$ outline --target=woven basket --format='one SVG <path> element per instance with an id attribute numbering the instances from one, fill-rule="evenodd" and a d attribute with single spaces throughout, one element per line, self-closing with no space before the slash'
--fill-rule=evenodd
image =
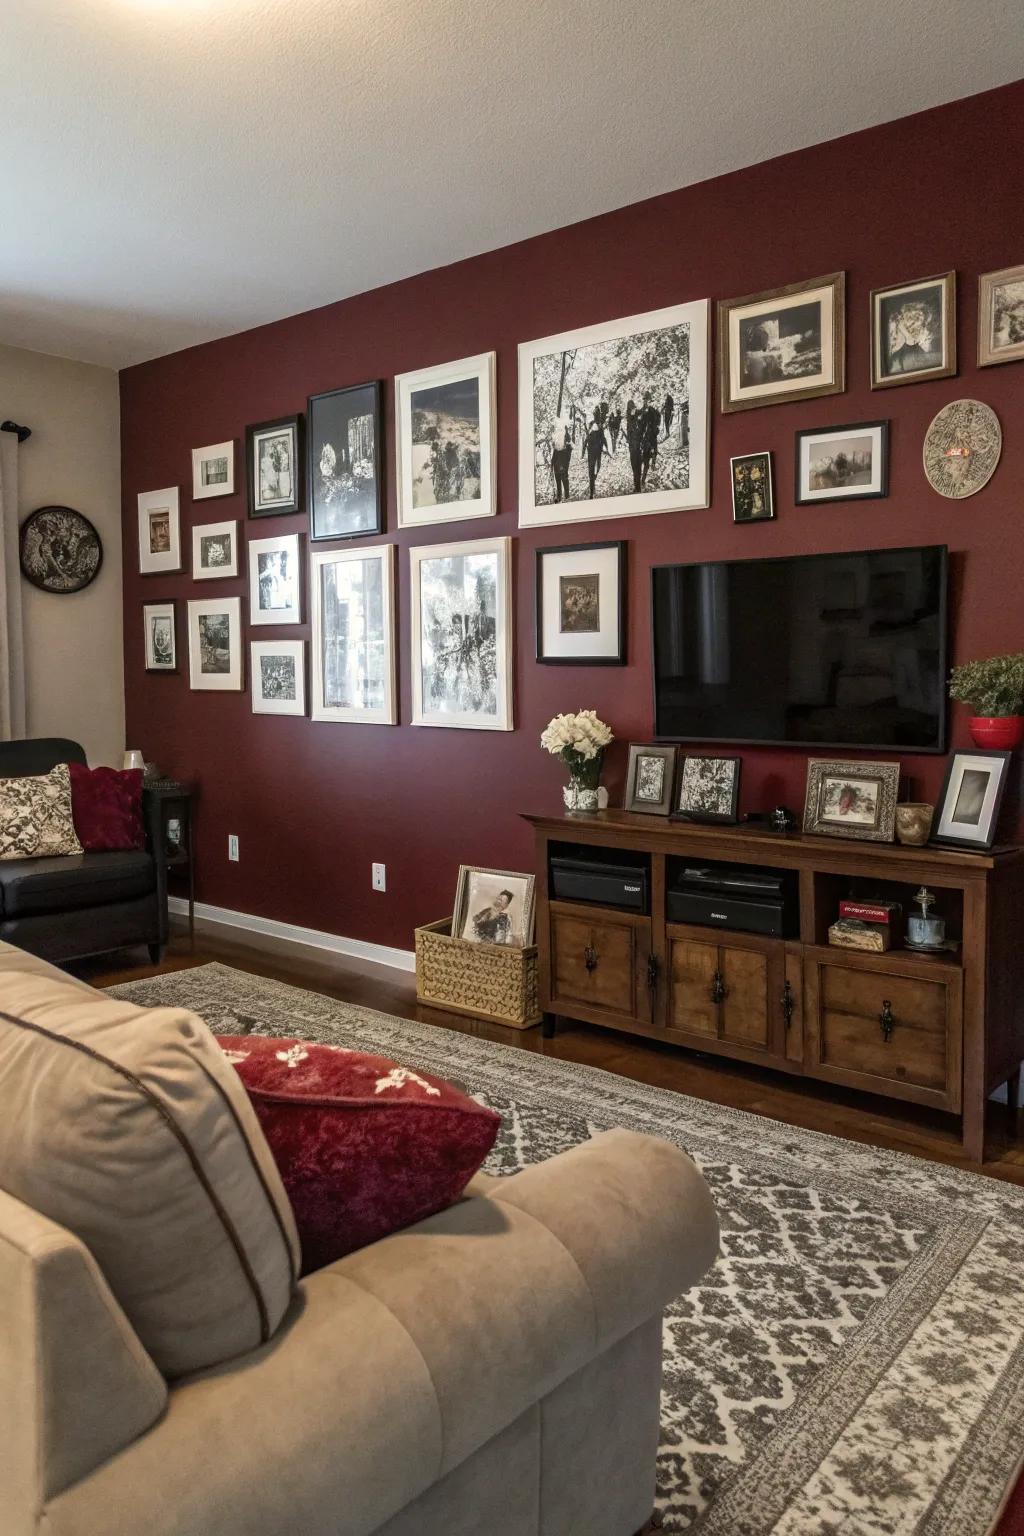
<path id="1" fill-rule="evenodd" d="M 542 1016 L 538 1003 L 537 946 L 517 948 L 471 942 L 451 936 L 451 917 L 415 929 L 417 1000 L 457 1013 L 523 1029 L 540 1024 Z"/>

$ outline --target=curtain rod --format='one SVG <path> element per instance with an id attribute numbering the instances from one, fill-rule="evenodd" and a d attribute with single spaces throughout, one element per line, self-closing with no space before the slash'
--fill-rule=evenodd
<path id="1" fill-rule="evenodd" d="M 16 434 L 19 444 L 25 442 L 31 435 L 31 429 L 16 423 L 11 420 L 6 420 L 0 423 L 0 431 L 10 432 Z"/>

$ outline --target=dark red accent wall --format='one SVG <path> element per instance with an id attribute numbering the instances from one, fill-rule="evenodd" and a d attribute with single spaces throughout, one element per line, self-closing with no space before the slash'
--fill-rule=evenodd
<path id="1" fill-rule="evenodd" d="M 1024 161 L 1024 81 L 1020 83 L 790 155 L 265 327 L 131 368 L 121 375 L 125 565 L 127 739 L 170 772 L 196 774 L 201 784 L 198 886 L 203 901 L 357 938 L 411 948 L 414 925 L 449 913 L 459 862 L 530 868 L 532 838 L 517 812 L 559 806 L 562 767 L 539 749 L 539 731 L 556 711 L 594 706 L 617 734 L 606 777 L 614 800 L 621 792 L 626 741 L 648 739 L 652 728 L 647 575 L 654 560 L 702 560 L 946 541 L 953 552 L 953 653 L 956 660 L 1024 646 L 1024 363 L 976 369 L 977 274 L 1024 261 L 1024 218 L 1013 171 Z M 213 594 L 209 583 L 137 575 L 136 494 L 176 482 L 181 488 L 184 539 L 190 547 L 192 522 L 245 516 L 245 493 L 193 506 L 190 495 L 191 447 L 243 435 L 246 425 L 304 409 L 307 394 L 376 378 L 386 380 L 387 534 L 399 546 L 401 726 L 390 728 L 251 715 L 249 694 L 195 693 L 188 688 L 184 600 Z M 746 294 L 840 269 L 847 272 L 847 391 L 843 395 L 712 418 L 713 501 L 707 510 L 543 530 L 517 531 L 517 343 L 540 336 L 696 298 Z M 495 534 L 514 535 L 516 595 L 516 731 L 508 734 L 410 727 L 408 546 Z M 392 376 L 491 349 L 497 350 L 499 516 L 494 520 L 395 532 Z M 621 669 L 543 667 L 533 661 L 533 553 L 536 546 L 588 538 L 629 540 L 630 664 Z M 958 269 L 959 377 L 876 392 L 869 390 L 869 290 L 951 269 Z M 890 495 L 861 505 L 794 507 L 792 477 L 796 428 L 891 418 Z M 1005 433 L 1002 461 L 990 485 L 966 503 L 943 500 L 927 486 L 921 467 L 922 434 L 940 405 L 965 394 L 993 405 Z M 729 455 L 762 449 L 775 453 L 778 517 L 773 523 L 736 528 L 730 518 Z M 802 802 L 806 753 L 761 748 L 744 752 L 742 811 Z M 149 676 L 143 670 L 142 603 L 178 598 L 180 673 Z M 903 795 L 934 798 L 942 781 L 943 759 L 906 757 Z M 249 524 L 253 536 L 305 528 L 304 517 Z M 371 891 L 372 860 L 387 863 L 387 894 Z M 228 832 L 241 839 L 241 862 L 226 861 Z M 962 710 L 953 719 L 953 744 L 968 742 Z M 247 590 L 242 578 L 216 586 L 224 594 Z"/>

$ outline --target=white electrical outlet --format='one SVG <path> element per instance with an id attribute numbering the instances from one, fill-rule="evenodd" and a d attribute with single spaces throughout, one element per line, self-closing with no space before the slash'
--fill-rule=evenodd
<path id="1" fill-rule="evenodd" d="M 237 835 L 233 834 L 229 834 L 228 839 L 228 861 L 239 862 L 239 839 Z"/>
<path id="2" fill-rule="evenodd" d="M 386 888 L 386 866 L 382 863 L 376 862 L 372 864 L 372 889 L 379 892 L 385 892 Z"/>

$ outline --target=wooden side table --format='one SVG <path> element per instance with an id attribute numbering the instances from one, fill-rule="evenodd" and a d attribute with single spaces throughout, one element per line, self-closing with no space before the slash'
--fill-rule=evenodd
<path id="1" fill-rule="evenodd" d="M 164 779 L 146 781 L 144 788 L 156 803 L 160 845 L 164 866 L 168 876 L 177 876 L 187 879 L 188 897 L 188 925 L 190 945 L 194 949 L 195 875 L 194 808 L 197 791 L 195 783 Z"/>

